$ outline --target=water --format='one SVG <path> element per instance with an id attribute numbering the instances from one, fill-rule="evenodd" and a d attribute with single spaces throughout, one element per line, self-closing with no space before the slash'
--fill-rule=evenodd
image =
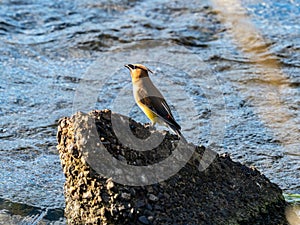
<path id="1" fill-rule="evenodd" d="M 15 224 L 31 216 L 43 214 L 40 223 L 64 224 L 62 217 L 64 205 L 63 190 L 64 178 L 56 148 L 56 129 L 59 118 L 72 115 L 76 109 L 73 103 L 82 84 L 106 84 L 97 93 L 90 108 L 111 108 L 117 95 L 121 92 L 123 102 L 130 106 L 128 114 L 142 122 L 148 121 L 133 104 L 129 75 L 123 64 L 132 62 L 125 61 L 137 50 L 147 53 L 144 60 L 155 73 L 152 78 L 157 85 L 162 80 L 169 80 L 168 84 L 160 84 L 160 88 L 171 104 L 179 121 L 184 121 L 181 110 L 190 109 L 183 127 L 186 137 L 196 144 L 212 145 L 220 152 L 229 152 L 234 159 L 242 163 L 256 167 L 272 181 L 277 183 L 286 193 L 300 194 L 300 143 L 299 105 L 300 101 L 300 29 L 299 25 L 300 1 L 243 1 L 244 14 L 238 10 L 239 21 L 251 24 L 248 30 L 257 32 L 255 38 L 247 35 L 247 28 L 241 36 L 225 15 L 220 1 L 122 1 L 89 1 L 4 1 L 0 2 L 0 103 L 0 141 L 0 224 Z M 101 69 L 98 76 L 107 76 L 102 82 L 90 75 L 91 68 L 98 65 Z M 175 65 L 186 65 L 186 69 L 195 68 L 199 73 L 189 74 Z M 167 57 L 171 53 L 176 56 L 180 50 L 188 59 Z M 210 142 L 211 134 L 222 140 L 217 143 Z M 181 95 L 179 89 L 183 89 L 189 100 Z M 222 135 L 217 135 L 214 126 L 221 130 Z M 115 107 L 121 111 L 123 107 Z"/>

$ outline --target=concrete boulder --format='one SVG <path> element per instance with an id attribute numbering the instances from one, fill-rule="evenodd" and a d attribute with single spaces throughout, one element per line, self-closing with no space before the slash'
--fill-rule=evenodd
<path id="1" fill-rule="evenodd" d="M 118 162 L 139 167 L 153 165 L 171 156 L 179 144 L 178 138 L 172 134 L 151 130 L 148 126 L 140 124 L 129 118 L 106 110 L 88 112 L 88 114 L 78 113 L 70 118 L 62 118 L 59 122 L 57 137 L 60 157 L 62 166 L 66 179 L 64 190 L 66 203 L 65 214 L 68 224 L 152 224 L 163 225 L 185 224 L 194 225 L 198 224 L 213 225 L 236 224 L 251 225 L 256 224 L 281 225 L 288 224 L 284 214 L 286 203 L 279 187 L 271 182 L 257 170 L 232 161 L 227 154 L 219 155 L 201 146 L 195 146 L 191 144 L 181 144 L 182 149 L 193 146 L 194 154 L 176 173 L 165 180 L 150 184 L 134 185 L 119 183 L 112 177 L 103 174 L 93 165 L 94 161 L 90 161 L 89 157 L 95 157 L 98 164 L 109 171 L 115 171 L 105 155 L 97 154 L 99 143 L 105 147 L 106 152 Z M 117 137 L 112 125 L 112 117 L 119 118 L 118 122 L 130 127 L 132 133 L 142 139 L 146 139 L 151 133 L 163 138 L 162 143 L 152 150 L 138 151 L 123 145 Z M 206 169 L 201 170 L 201 158 L 205 152 L 215 156 L 212 161 Z M 127 171 L 118 170 L 120 180 Z M 162 167 L 162 172 L 166 169 Z M 139 175 L 134 179 L 139 179 Z"/>

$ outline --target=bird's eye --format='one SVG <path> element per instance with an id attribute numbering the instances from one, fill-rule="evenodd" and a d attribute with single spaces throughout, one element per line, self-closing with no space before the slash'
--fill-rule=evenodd
<path id="1" fill-rule="evenodd" d="M 131 64 L 127 65 L 132 69 L 134 69 L 132 70 L 136 69 L 136 66 Z"/>

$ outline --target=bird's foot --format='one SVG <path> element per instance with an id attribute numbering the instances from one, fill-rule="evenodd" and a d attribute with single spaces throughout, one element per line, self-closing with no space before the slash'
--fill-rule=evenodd
<path id="1" fill-rule="evenodd" d="M 156 130 L 153 124 L 151 123 L 145 123 L 144 127 L 148 129 L 149 129 L 150 133 L 152 131 L 155 131 Z"/>

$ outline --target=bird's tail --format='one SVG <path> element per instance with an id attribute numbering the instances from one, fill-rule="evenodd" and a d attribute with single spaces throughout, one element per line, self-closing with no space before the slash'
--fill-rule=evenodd
<path id="1" fill-rule="evenodd" d="M 181 140 L 185 143 L 189 143 L 187 141 L 180 131 L 181 130 L 177 130 L 176 132 L 178 136 L 180 139 Z"/>
<path id="2" fill-rule="evenodd" d="M 177 128 L 175 127 L 170 126 L 171 130 L 175 132 L 180 139 L 181 140 L 185 143 L 188 143 L 184 136 L 182 134 L 180 130 L 179 129 L 175 129 Z"/>

